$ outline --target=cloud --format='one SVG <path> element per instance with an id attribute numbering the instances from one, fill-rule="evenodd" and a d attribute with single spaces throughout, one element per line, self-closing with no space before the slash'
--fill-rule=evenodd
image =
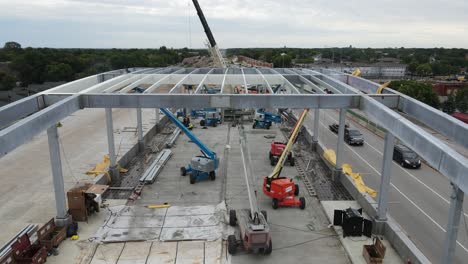
<path id="1" fill-rule="evenodd" d="M 468 0 L 447 0 L 442 3 L 436 0 L 426 0 L 422 3 L 416 0 L 346 0 L 254 0 L 199 0 L 215 37 L 221 48 L 238 47 L 277 47 L 281 46 L 300 47 L 346 46 L 371 47 L 468 47 Z M 48 0 L 34 1 L 18 0 L 14 1 L 0 0 L 0 42 L 15 40 L 26 46 L 120 48 L 147 48 L 163 46 L 202 48 L 205 34 L 190 0 Z"/>

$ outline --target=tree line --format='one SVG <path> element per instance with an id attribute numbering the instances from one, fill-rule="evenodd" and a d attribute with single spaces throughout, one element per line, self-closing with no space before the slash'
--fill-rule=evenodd
<path id="1" fill-rule="evenodd" d="M 427 49 L 417 48 L 386 48 L 380 49 L 347 47 L 345 48 L 288 48 L 263 48 L 227 49 L 227 56 L 242 55 L 271 63 L 274 63 L 274 67 L 292 67 L 295 62 L 297 64 L 314 63 L 314 56 L 320 55 L 322 59 L 327 59 L 331 60 L 335 63 L 350 62 L 373 63 L 384 57 L 395 58 L 408 65 L 408 73 L 421 76 L 459 74 L 461 69 L 468 67 L 468 49 L 456 49 L 434 48 Z"/>
<path id="2" fill-rule="evenodd" d="M 468 110 L 468 84 L 453 92 L 449 94 L 447 100 L 441 103 L 438 96 L 432 88 L 432 85 L 429 83 L 411 80 L 402 80 L 398 81 L 392 81 L 389 85 L 389 87 L 418 100 L 426 104 L 450 114 L 457 111 L 465 114 Z"/>
<path id="3" fill-rule="evenodd" d="M 103 72 L 118 69 L 136 67 L 163 67 L 180 63 L 184 58 L 199 55 L 208 55 L 207 50 L 197 50 L 185 48 L 181 49 L 174 49 L 163 46 L 158 49 L 66 49 L 44 48 L 22 48 L 20 44 L 16 42 L 7 42 L 0 51 L 0 62 L 5 66 L 0 69 L 0 89 L 5 90 L 10 90 L 15 86 L 16 82 L 20 82 L 22 87 L 31 84 L 41 84 L 47 81 L 70 81 Z"/>

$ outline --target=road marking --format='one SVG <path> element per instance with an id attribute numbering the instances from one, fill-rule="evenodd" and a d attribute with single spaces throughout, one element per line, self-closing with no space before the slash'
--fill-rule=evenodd
<path id="1" fill-rule="evenodd" d="M 446 230 L 436 221 L 430 216 L 421 208 L 407 196 L 392 183 L 389 184 L 397 191 L 414 206 L 421 212 L 432 222 L 440 229 L 446 234 Z M 347 147 L 361 159 L 371 168 L 379 175 L 381 175 L 379 171 L 376 169 L 369 163 L 360 155 L 348 145 L 346 145 Z M 464 250 L 468 253 L 468 249 L 462 244 L 457 240 L 457 244 Z M 328 127 L 321 122 L 320 122 L 322 126 L 326 129 Z M 339 137 L 338 136 L 332 133 L 335 137 Z"/>
<path id="2" fill-rule="evenodd" d="M 412 174 L 406 169 L 403 168 L 396 163 L 397 162 L 391 161 L 398 166 L 395 166 L 403 171 L 415 180 L 421 184 L 437 196 L 441 199 L 448 204 L 451 202 L 436 191 L 422 181 L 418 178 Z M 383 153 L 381 152 L 370 144 L 365 141 L 365 145 L 366 144 L 372 148 L 377 152 L 383 157 Z M 325 116 L 326 115 L 330 118 L 336 122 L 338 122 L 337 120 L 330 115 L 325 112 Z M 464 212 L 462 213 L 465 215 L 463 216 L 468 217 L 468 214 Z M 355 121 L 350 120 L 353 122 Z"/>

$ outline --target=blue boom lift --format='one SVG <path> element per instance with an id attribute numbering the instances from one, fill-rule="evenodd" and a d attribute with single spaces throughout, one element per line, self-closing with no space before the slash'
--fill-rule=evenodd
<path id="1" fill-rule="evenodd" d="M 263 128 L 270 129 L 272 123 L 280 123 L 281 121 L 281 116 L 277 114 L 266 112 L 265 109 L 258 109 L 256 112 L 254 121 L 253 126 L 254 130 L 256 128 Z"/>
<path id="2" fill-rule="evenodd" d="M 204 180 L 208 178 L 213 181 L 217 177 L 215 172 L 219 165 L 219 160 L 215 152 L 210 149 L 204 144 L 187 128 L 172 113 L 166 109 L 162 108 L 161 107 L 161 111 L 180 129 L 186 134 L 189 139 L 199 147 L 203 155 L 200 155 L 192 158 L 191 162 L 185 167 L 181 167 L 181 175 L 183 176 L 190 175 L 190 183 L 193 184 L 197 181 Z"/>

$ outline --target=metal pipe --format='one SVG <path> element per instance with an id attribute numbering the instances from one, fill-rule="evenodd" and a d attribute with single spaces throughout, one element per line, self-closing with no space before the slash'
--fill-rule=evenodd
<path id="1" fill-rule="evenodd" d="M 67 217 L 66 202 L 65 200 L 64 183 L 62 171 L 62 167 L 60 154 L 59 137 L 56 123 L 47 129 L 48 141 L 50 158 L 54 189 L 57 215 L 56 218 L 59 219 L 66 219 Z"/>
<path id="2" fill-rule="evenodd" d="M 385 136 L 384 152 L 383 157 L 383 161 L 381 175 L 381 179 L 379 193 L 377 213 L 377 220 L 383 221 L 387 221 L 386 213 L 387 215 L 388 197 L 388 192 L 390 188 L 390 183 L 393 151 L 394 147 L 395 139 L 394 135 L 389 132 L 387 132 Z"/>
<path id="3" fill-rule="evenodd" d="M 345 125 L 346 111 L 348 110 L 341 108 L 339 114 L 339 121 L 338 138 L 336 156 L 336 160 L 335 169 L 337 170 L 341 170 L 342 161 L 344 145 L 344 135 Z"/>
<path id="4" fill-rule="evenodd" d="M 459 226 L 462 209 L 463 204 L 464 194 L 462 190 L 452 183 L 452 193 L 450 199 L 451 199 L 449 212 L 444 245 L 443 251 L 442 258 L 440 263 L 453 263 L 453 260 L 455 253 L 457 237 Z"/>

